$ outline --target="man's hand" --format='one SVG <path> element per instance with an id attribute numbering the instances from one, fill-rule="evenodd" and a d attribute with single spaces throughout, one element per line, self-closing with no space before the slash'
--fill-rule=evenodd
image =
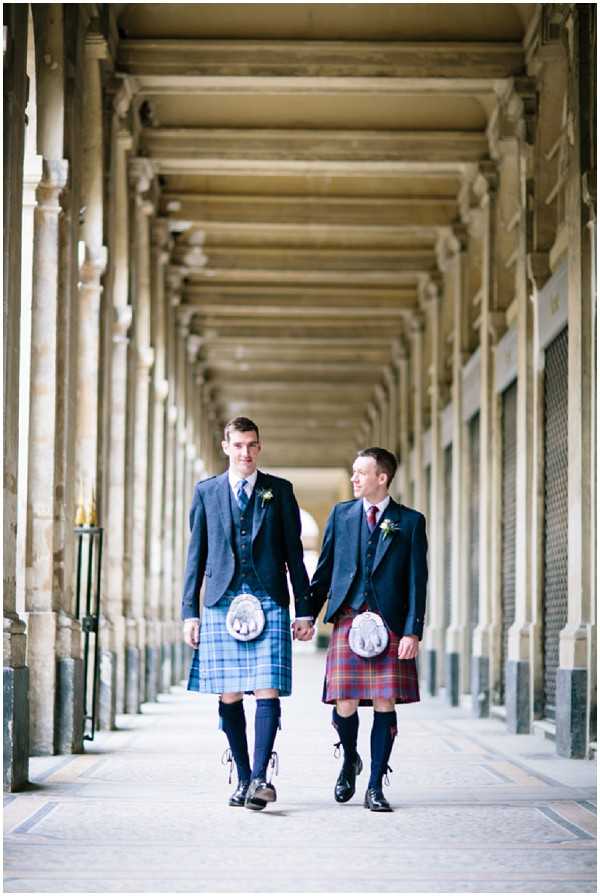
<path id="1" fill-rule="evenodd" d="M 194 649 L 198 648 L 200 632 L 200 625 L 199 620 L 189 619 L 184 621 L 183 633 L 184 640 L 186 644 Z"/>
<path id="2" fill-rule="evenodd" d="M 314 625 L 307 620 L 295 620 L 292 624 L 292 628 L 293 638 L 302 641 L 307 641 L 311 640 L 314 634 Z"/>
<path id="3" fill-rule="evenodd" d="M 403 660 L 407 660 L 415 658 L 417 656 L 419 648 L 419 641 L 417 635 L 410 635 L 404 636 L 400 639 L 398 650 L 398 659 Z"/>

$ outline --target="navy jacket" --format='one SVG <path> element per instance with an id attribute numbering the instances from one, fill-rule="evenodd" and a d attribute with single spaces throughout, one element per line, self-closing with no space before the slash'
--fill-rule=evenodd
<path id="1" fill-rule="evenodd" d="M 310 615 L 310 597 L 309 582 L 303 561 L 303 550 L 300 538 L 301 529 L 300 514 L 291 483 L 286 480 L 258 471 L 255 487 L 254 512 L 252 526 L 252 560 L 259 580 L 265 591 L 275 602 L 286 608 L 289 604 L 286 566 L 294 590 L 296 615 Z M 228 472 L 196 484 L 190 512 L 190 524 L 191 534 L 185 571 L 182 604 L 182 620 L 199 616 L 199 597 L 202 580 L 206 580 L 204 604 L 212 607 L 224 596 L 235 574 L 235 560 Z M 271 500 L 263 501 L 259 493 L 269 490 L 274 494 Z"/>
<path id="2" fill-rule="evenodd" d="M 371 571 L 371 583 L 376 606 L 389 628 L 398 635 L 415 635 L 422 639 L 425 614 L 427 577 L 427 542 L 424 516 L 417 511 L 397 503 L 391 499 L 378 524 L 388 518 L 398 528 L 384 538 L 383 530 L 380 534 Z M 311 583 L 312 613 L 316 617 L 328 597 L 328 603 L 324 621 L 330 622 L 348 597 L 359 566 L 360 533 L 364 511 L 362 498 L 337 504 L 333 509 L 326 525 L 320 559 Z"/>

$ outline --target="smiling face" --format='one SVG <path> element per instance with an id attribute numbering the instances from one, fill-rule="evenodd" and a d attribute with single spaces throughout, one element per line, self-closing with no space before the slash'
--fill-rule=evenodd
<path id="1" fill-rule="evenodd" d="M 378 471 L 377 464 L 373 457 L 357 457 L 353 465 L 353 473 L 351 479 L 355 498 L 364 498 L 371 503 L 378 503 L 384 499 L 388 492 L 388 478 L 385 472 Z"/>
<path id="2" fill-rule="evenodd" d="M 258 456 L 261 450 L 261 446 L 256 432 L 252 430 L 244 432 L 230 430 L 226 441 L 222 441 L 223 452 L 229 457 L 230 468 L 243 478 L 246 478 L 256 470 Z"/>

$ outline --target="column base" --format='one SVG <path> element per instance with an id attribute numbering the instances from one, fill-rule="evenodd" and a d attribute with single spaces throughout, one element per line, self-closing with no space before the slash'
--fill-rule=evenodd
<path id="1" fill-rule="evenodd" d="M 146 645 L 145 650 L 145 702 L 156 702 L 158 697 L 160 682 L 160 656 L 158 647 Z"/>
<path id="2" fill-rule="evenodd" d="M 490 714 L 490 695 L 489 672 L 489 658 L 485 656 L 473 656 L 471 662 L 472 715 L 476 718 L 487 718 Z"/>
<path id="3" fill-rule="evenodd" d="M 460 699 L 460 654 L 449 651 L 446 655 L 446 687 L 445 691 L 447 703 L 452 706 L 458 706 Z"/>
<path id="4" fill-rule="evenodd" d="M 66 657 L 58 660 L 56 678 L 56 717 L 55 748 L 57 754 L 83 753 L 84 714 L 83 697 L 83 661 L 79 658 Z"/>
<path id="5" fill-rule="evenodd" d="M 160 648 L 161 660 L 160 658 L 161 668 L 160 672 L 161 678 L 160 689 L 161 693 L 168 693 L 171 687 L 173 671 L 172 666 L 173 652 L 171 643 L 162 643 Z"/>
<path id="6" fill-rule="evenodd" d="M 513 734 L 528 734 L 531 730 L 531 723 L 529 662 L 522 660 L 508 660 L 506 667 L 505 692 L 506 717 L 508 731 Z"/>
<path id="7" fill-rule="evenodd" d="M 3 678 L 3 725 L 4 736 L 3 759 L 4 790 L 9 792 L 18 790 L 28 783 L 29 761 L 29 676 L 27 666 L 16 667 L 5 666 Z"/>
<path id="8" fill-rule="evenodd" d="M 558 668 L 556 682 L 556 749 L 559 756 L 570 758 L 586 758 L 587 738 L 586 724 L 587 712 L 587 670 L 583 668 L 568 669 Z"/>
<path id="9" fill-rule="evenodd" d="M 127 646 L 125 654 L 126 661 L 125 674 L 125 713 L 132 714 L 136 714 L 140 712 L 141 705 L 140 694 L 140 676 L 141 672 L 140 667 L 140 651 L 138 647 Z"/>
<path id="10" fill-rule="evenodd" d="M 117 680 L 117 652 L 104 650 L 101 653 L 100 663 L 99 708 L 98 723 L 101 730 L 116 730 Z"/>
<path id="11" fill-rule="evenodd" d="M 436 696 L 437 692 L 437 650 L 425 650 L 425 676 L 427 692 L 431 696 Z"/>

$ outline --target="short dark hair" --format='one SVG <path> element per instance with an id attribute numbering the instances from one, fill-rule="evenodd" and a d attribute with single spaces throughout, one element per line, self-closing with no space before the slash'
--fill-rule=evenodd
<path id="1" fill-rule="evenodd" d="M 397 471 L 398 463 L 394 454 L 386 449 L 378 447 L 372 447 L 361 450 L 357 453 L 357 457 L 372 457 L 376 463 L 378 473 L 385 473 L 388 478 L 387 486 L 389 487 Z"/>
<path id="2" fill-rule="evenodd" d="M 229 435 L 231 431 L 244 432 L 256 431 L 257 441 L 260 441 L 259 430 L 257 425 L 250 419 L 242 416 L 238 416 L 230 420 L 224 427 L 224 437 L 225 441 L 229 441 Z"/>

